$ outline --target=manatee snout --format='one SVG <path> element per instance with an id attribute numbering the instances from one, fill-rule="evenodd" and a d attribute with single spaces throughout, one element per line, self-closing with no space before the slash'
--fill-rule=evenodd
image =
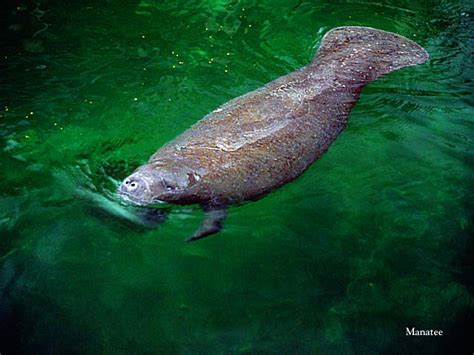
<path id="1" fill-rule="evenodd" d="M 152 188 L 150 179 L 145 176 L 141 174 L 136 172 L 124 179 L 117 189 L 118 193 L 127 200 L 128 200 L 137 204 L 143 204 L 150 203 L 153 197 Z"/>
<path id="2" fill-rule="evenodd" d="M 119 187 L 119 192 L 125 194 L 141 194 L 145 193 L 149 191 L 149 188 L 147 182 L 142 178 L 138 176 L 131 175 L 131 176 L 126 178 L 121 184 Z"/>
<path id="3" fill-rule="evenodd" d="M 170 202 L 182 199 L 186 199 L 192 191 L 192 187 L 198 185 L 201 175 L 186 167 L 175 164 L 168 166 L 160 162 L 143 165 L 124 180 L 117 189 L 118 194 L 129 201 L 139 205 L 145 206 L 163 202 Z"/>

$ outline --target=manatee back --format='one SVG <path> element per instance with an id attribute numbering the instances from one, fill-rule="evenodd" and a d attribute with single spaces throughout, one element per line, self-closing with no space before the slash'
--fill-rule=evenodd
<path id="1" fill-rule="evenodd" d="M 351 26 L 333 29 L 325 35 L 312 63 L 294 72 L 279 78 L 259 89 L 232 100 L 209 114 L 151 157 L 150 162 L 166 159 L 189 163 L 200 168 L 202 178 L 195 194 L 196 198 L 233 202 L 258 198 L 272 190 L 294 179 L 324 153 L 346 125 L 349 113 L 359 96 L 359 92 L 364 85 L 382 75 L 401 68 L 422 63 L 428 59 L 426 51 L 416 43 L 400 35 L 372 28 Z"/>

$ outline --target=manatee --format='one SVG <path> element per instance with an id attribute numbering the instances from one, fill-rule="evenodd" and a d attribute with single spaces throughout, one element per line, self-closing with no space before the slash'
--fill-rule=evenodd
<path id="1" fill-rule="evenodd" d="M 182 205 L 199 204 L 206 213 L 204 221 L 195 233 L 186 240 L 191 241 L 216 233 L 222 228 L 229 205 L 245 201 L 257 200 L 279 187 L 295 179 L 325 152 L 345 127 L 351 110 L 365 85 L 383 75 L 404 67 L 421 64 L 429 58 L 428 53 L 416 43 L 400 35 L 369 27 L 348 26 L 335 28 L 326 33 L 312 62 L 300 69 L 277 79 L 256 90 L 231 100 L 204 117 L 179 136 L 163 146 L 144 164 L 124 180 L 118 188 L 118 193 L 122 198 L 141 206 L 152 206 L 162 202 Z"/>

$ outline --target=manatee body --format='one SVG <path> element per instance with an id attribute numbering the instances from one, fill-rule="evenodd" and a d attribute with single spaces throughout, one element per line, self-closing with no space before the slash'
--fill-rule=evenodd
<path id="1" fill-rule="evenodd" d="M 401 68 L 422 63 L 428 59 L 428 53 L 416 43 L 397 34 L 366 27 L 340 27 L 329 31 L 323 38 L 319 49 L 312 63 L 294 72 L 273 81 L 261 88 L 229 101 L 203 118 L 175 139 L 162 147 L 151 157 L 148 163 L 140 167 L 122 182 L 118 190 L 125 199 L 143 206 L 164 202 L 179 204 L 200 204 L 206 212 L 206 218 L 198 230 L 187 240 L 195 240 L 219 231 L 226 215 L 227 206 L 237 202 L 257 199 L 297 177 L 325 152 L 346 125 L 349 113 L 357 100 L 363 86 L 380 76 Z"/>

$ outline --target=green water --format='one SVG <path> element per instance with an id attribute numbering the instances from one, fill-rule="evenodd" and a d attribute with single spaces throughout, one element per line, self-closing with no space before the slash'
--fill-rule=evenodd
<path id="1" fill-rule="evenodd" d="M 225 354 L 282 353 L 315 354 L 438 353 L 471 353 L 474 302 L 473 241 L 474 132 L 473 91 L 473 6 L 467 1 L 313 1 L 303 0 L 251 1 L 205 0 L 171 1 L 39 1 L 5 1 L 1 3 L 0 114 L 0 353 L 63 354 L 197 353 Z M 365 25 L 400 33 L 422 44 L 432 56 L 428 63 L 390 74 L 365 88 L 345 130 L 326 154 L 300 178 L 257 202 L 231 208 L 222 233 L 191 244 L 182 241 L 196 229 L 204 215 L 197 209 L 175 208 L 161 228 L 148 230 L 110 213 L 116 206 L 109 199 L 117 184 L 162 145 L 221 104 L 309 63 L 325 31 L 340 25 Z M 405 327 L 444 330 L 443 337 L 405 337 Z"/>

